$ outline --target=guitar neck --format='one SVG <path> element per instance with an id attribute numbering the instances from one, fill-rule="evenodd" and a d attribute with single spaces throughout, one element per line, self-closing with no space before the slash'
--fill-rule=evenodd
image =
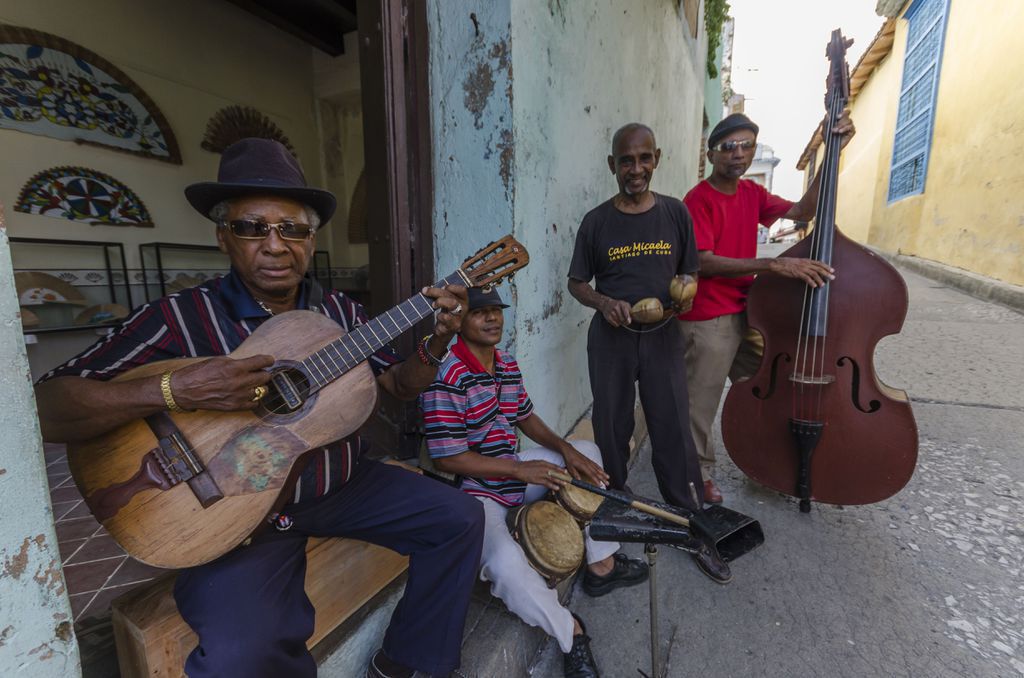
<path id="1" fill-rule="evenodd" d="M 325 346 L 302 361 L 307 373 L 313 376 L 318 388 L 338 378 L 367 359 L 374 353 L 424 319 L 435 313 L 431 300 L 420 293 L 410 298 Z M 458 270 L 433 285 L 442 288 L 449 284 L 465 285 L 466 281 Z"/>

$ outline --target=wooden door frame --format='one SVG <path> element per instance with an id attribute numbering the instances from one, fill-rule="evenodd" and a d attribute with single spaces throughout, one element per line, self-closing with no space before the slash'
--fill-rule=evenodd
<path id="1" fill-rule="evenodd" d="M 434 280 L 432 156 L 429 91 L 429 43 L 426 2 L 415 0 L 358 0 L 360 62 L 368 210 L 368 231 L 371 302 L 369 310 L 370 316 L 383 312 Z M 401 457 L 416 456 L 418 445 L 418 413 L 415 406 L 384 398 L 376 418 L 368 423 L 371 437 L 382 449 Z M 400 355 L 413 355 L 417 340 L 430 331 L 429 320 L 395 341 Z"/>

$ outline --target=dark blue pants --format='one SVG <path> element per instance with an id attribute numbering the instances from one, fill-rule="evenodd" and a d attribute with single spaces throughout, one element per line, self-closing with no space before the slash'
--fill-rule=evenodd
<path id="1" fill-rule="evenodd" d="M 395 661 L 431 674 L 446 674 L 458 667 L 464 622 L 482 549 L 483 513 L 480 502 L 455 489 L 394 466 L 363 460 L 357 467 L 353 478 L 340 490 L 321 499 L 285 508 L 295 523 L 286 533 L 270 530 L 214 562 L 180 572 L 174 594 L 180 614 L 199 636 L 199 645 L 188 658 L 185 669 L 189 677 L 299 678 L 316 675 L 316 664 L 304 645 L 314 629 L 314 610 L 304 591 L 306 537 L 344 536 L 371 542 L 411 556 L 405 593 L 393 613 L 382 648 Z"/>

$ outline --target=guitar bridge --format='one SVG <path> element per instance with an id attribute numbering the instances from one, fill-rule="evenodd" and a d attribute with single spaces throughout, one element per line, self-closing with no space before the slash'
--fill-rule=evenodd
<path id="1" fill-rule="evenodd" d="M 173 431 L 170 435 L 160 438 L 158 447 L 152 450 L 154 456 L 167 480 L 172 486 L 192 479 L 204 470 L 191 448 L 178 431 Z"/>
<path id="2" fill-rule="evenodd" d="M 166 491 L 186 481 L 202 507 L 206 508 L 222 498 L 223 494 L 174 422 L 166 412 L 159 412 L 145 418 L 159 444 L 142 456 L 137 472 L 128 480 L 96 489 L 84 499 L 97 519 L 101 523 L 111 518 L 137 494 L 141 491 L 154 488 Z"/>

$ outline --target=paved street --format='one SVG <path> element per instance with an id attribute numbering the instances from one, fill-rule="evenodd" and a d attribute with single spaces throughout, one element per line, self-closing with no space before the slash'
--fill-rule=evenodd
<path id="1" fill-rule="evenodd" d="M 729 507 L 759 518 L 767 538 L 763 546 L 733 563 L 734 582 L 722 588 L 702 575 L 683 552 L 659 549 L 659 597 L 662 607 L 662 650 L 672 637 L 668 676 L 1024 676 L 1024 442 L 1024 315 L 976 299 L 904 271 L 912 300 L 903 333 L 883 340 L 877 350 L 877 372 L 884 382 L 910 392 L 920 433 L 920 455 L 916 474 L 903 492 L 877 505 L 844 507 L 815 504 L 810 515 L 799 514 L 796 501 L 758 487 L 735 468 L 721 452 L 717 477 Z M 617 678 L 650 673 L 647 588 L 620 589 L 601 599 L 590 599 L 577 588 L 571 607 L 588 623 L 602 675 Z M 647 448 L 629 481 L 636 492 L 657 497 Z M 561 676 L 561 654 L 549 643 L 533 676 Z"/>

